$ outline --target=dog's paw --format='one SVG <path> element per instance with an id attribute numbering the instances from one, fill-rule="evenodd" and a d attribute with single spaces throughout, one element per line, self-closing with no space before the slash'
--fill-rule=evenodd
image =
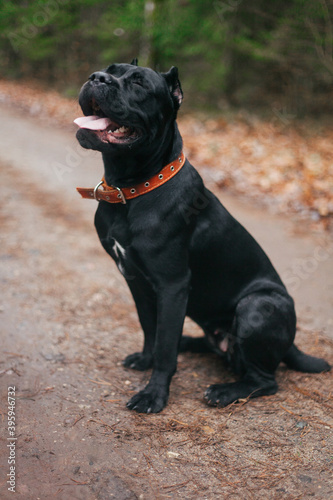
<path id="1" fill-rule="evenodd" d="M 127 356 L 123 361 L 123 365 L 126 367 L 137 370 L 142 371 L 144 371 L 152 367 L 153 362 L 153 358 L 152 355 L 149 355 L 141 353 L 134 353 L 134 354 Z"/>
<path id="2" fill-rule="evenodd" d="M 233 383 L 211 385 L 207 390 L 204 397 L 207 402 L 210 406 L 224 407 L 241 399 L 252 398 L 267 395 L 275 394 L 278 386 L 273 377 L 256 381 L 244 379 Z"/>
<path id="3" fill-rule="evenodd" d="M 139 413 L 157 413 L 161 411 L 166 406 L 168 399 L 168 394 L 166 390 L 160 386 L 153 388 L 145 389 L 133 396 L 127 404 L 127 408 L 134 410 Z"/>
<path id="4" fill-rule="evenodd" d="M 210 386 L 206 391 L 204 397 L 207 403 L 211 406 L 224 407 L 238 400 L 239 396 L 229 387 L 235 384 L 216 384 Z"/>

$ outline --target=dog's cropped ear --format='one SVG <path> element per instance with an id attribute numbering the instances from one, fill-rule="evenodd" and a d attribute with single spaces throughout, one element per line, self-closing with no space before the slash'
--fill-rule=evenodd
<path id="1" fill-rule="evenodd" d="M 130 64 L 136 66 L 138 66 L 138 59 L 136 58 L 134 58 Z"/>
<path id="2" fill-rule="evenodd" d="M 175 105 L 175 109 L 178 110 L 182 102 L 183 98 L 183 94 L 178 76 L 178 68 L 173 66 L 167 73 L 162 73 L 162 75 L 166 80 L 168 86 Z"/>

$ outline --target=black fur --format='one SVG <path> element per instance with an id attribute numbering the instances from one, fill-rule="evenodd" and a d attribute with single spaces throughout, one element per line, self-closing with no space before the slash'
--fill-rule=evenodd
<path id="1" fill-rule="evenodd" d="M 216 197 L 207 189 L 195 168 L 187 161 L 178 174 L 162 186 L 142 196 L 128 201 L 126 205 L 100 202 L 96 214 L 95 225 L 103 247 L 115 260 L 123 273 L 134 298 L 144 335 L 143 351 L 127 356 L 123 365 L 139 370 L 153 369 L 149 384 L 128 402 L 128 407 L 139 412 L 160 412 L 167 403 L 171 378 L 175 374 L 179 349 L 197 352 L 213 351 L 223 356 L 239 376 L 239 381 L 229 384 L 220 384 L 209 387 L 205 395 L 208 405 L 225 406 L 239 399 L 276 393 L 277 387 L 274 374 L 281 360 L 296 370 L 312 372 L 328 370 L 330 366 L 323 360 L 305 355 L 294 346 L 296 320 L 293 301 L 268 258 L 254 239 L 228 212 Z M 130 127 L 136 132 L 128 140 L 118 144 L 103 143 L 98 133 L 84 129 L 78 130 L 77 137 L 82 146 L 100 151 L 103 156 L 107 184 L 123 188 L 147 180 L 172 161 L 176 161 L 182 149 L 182 140 L 175 120 L 183 96 L 176 67 L 165 74 L 137 66 L 137 60 L 130 64 L 114 64 L 105 70 L 94 74 L 82 88 L 79 99 L 84 115 L 93 114 L 93 104 L 99 107 L 98 115 L 108 117 L 120 125 Z M 187 314 L 205 331 L 205 339 L 181 338 L 184 319 Z M 125 254 L 116 246 L 115 241 L 124 249 Z"/>

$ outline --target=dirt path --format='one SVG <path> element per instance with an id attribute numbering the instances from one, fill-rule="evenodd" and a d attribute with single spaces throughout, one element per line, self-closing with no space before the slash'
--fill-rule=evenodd
<path id="1" fill-rule="evenodd" d="M 132 300 L 122 278 L 99 244 L 93 226 L 94 203 L 80 200 L 74 186 L 93 186 L 102 175 L 100 156 L 79 149 L 73 135 L 1 107 L 0 138 L 1 186 L 1 280 L 2 300 L 0 315 L 3 351 L 0 360 L 1 406 L 2 416 L 0 498 L 12 498 L 6 484 L 8 472 L 7 389 L 16 386 L 17 439 L 16 444 L 16 489 L 18 498 L 31 499 L 192 499 L 196 498 L 267 499 L 329 498 L 333 493 L 331 476 L 332 456 L 332 374 L 302 375 L 281 367 L 278 372 L 279 391 L 277 395 L 239 404 L 220 410 L 207 407 L 202 398 L 205 388 L 212 383 L 232 380 L 232 375 L 224 371 L 215 356 L 181 355 L 167 410 L 158 415 L 138 415 L 126 410 L 125 402 L 148 381 L 149 375 L 124 369 L 120 362 L 127 354 L 140 349 L 142 337 Z M 332 243 L 323 232 L 309 236 L 304 227 L 249 207 L 220 192 L 220 197 L 235 216 L 247 226 L 265 248 L 296 298 L 300 326 L 298 344 L 309 352 L 324 356 L 332 362 L 333 304 Z M 196 331 L 192 324 L 186 323 L 187 333 Z"/>

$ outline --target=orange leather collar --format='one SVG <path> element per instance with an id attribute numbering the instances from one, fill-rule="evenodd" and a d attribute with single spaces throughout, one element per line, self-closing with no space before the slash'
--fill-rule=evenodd
<path id="1" fill-rule="evenodd" d="M 162 185 L 178 173 L 184 164 L 186 159 L 182 151 L 180 156 L 172 162 L 164 167 L 159 173 L 152 177 L 147 181 L 136 185 L 132 187 L 127 187 L 121 189 L 115 186 L 108 186 L 106 183 L 104 178 L 93 188 L 76 188 L 83 198 L 94 199 L 98 201 L 102 200 L 111 203 L 121 203 L 126 204 L 126 200 L 134 198 L 149 192 Z"/>

